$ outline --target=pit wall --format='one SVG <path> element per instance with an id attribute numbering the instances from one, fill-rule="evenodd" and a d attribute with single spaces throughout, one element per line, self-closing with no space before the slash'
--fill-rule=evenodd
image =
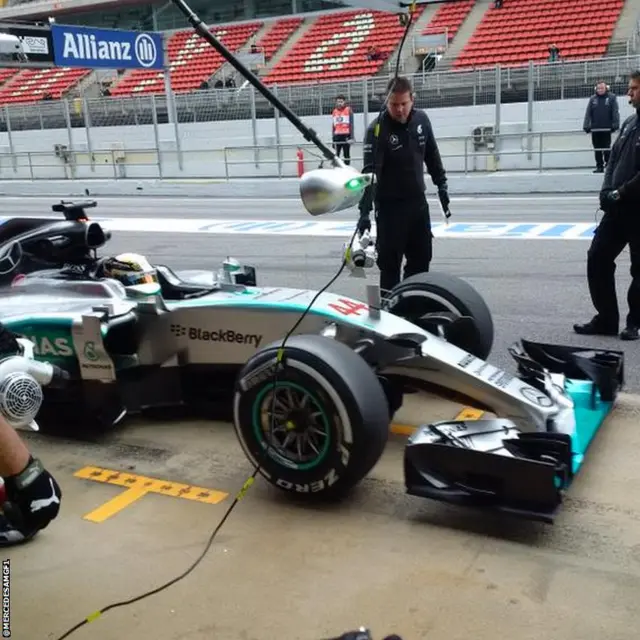
<path id="1" fill-rule="evenodd" d="M 7 192 L 9 181 L 90 180 L 108 180 L 112 185 L 128 178 L 147 184 L 148 179 L 171 179 L 226 180 L 238 178 L 295 178 L 298 172 L 297 145 L 305 143 L 299 132 L 282 116 L 277 127 L 274 119 L 256 120 L 256 132 L 259 150 L 253 148 L 252 120 L 171 124 L 112 127 L 15 131 L 10 136 L 15 155 L 9 154 L 8 134 L 0 135 L 0 183 L 2 191 Z M 599 188 L 601 176 L 591 174 L 594 164 L 590 138 L 581 131 L 587 101 L 582 99 L 533 103 L 532 133 L 527 135 L 528 105 L 524 103 L 502 105 L 500 109 L 500 135 L 495 142 L 495 148 L 474 145 L 473 132 L 476 127 L 494 127 L 496 122 L 495 105 L 433 109 L 428 111 L 448 170 L 462 192 L 591 191 Z M 302 119 L 326 141 L 330 139 L 330 117 L 311 116 Z M 357 113 L 355 120 L 356 143 L 352 149 L 356 167 L 360 165 L 365 116 Z M 305 148 L 304 170 L 317 167 L 319 160 Z M 619 97 L 621 120 L 633 113 L 625 97 Z M 515 177 L 503 175 L 505 171 L 520 172 L 511 186 L 507 183 Z M 275 148 L 278 130 L 282 148 L 279 155 Z M 57 144 L 66 146 L 62 153 L 54 151 Z M 369 122 L 375 116 L 368 113 Z"/>

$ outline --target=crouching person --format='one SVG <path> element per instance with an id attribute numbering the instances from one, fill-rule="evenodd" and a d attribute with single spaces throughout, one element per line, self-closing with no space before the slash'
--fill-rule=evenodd
<path id="1" fill-rule="evenodd" d="M 37 532 L 47 527 L 52 520 L 56 518 L 59 512 L 62 494 L 59 485 L 38 459 L 31 455 L 28 448 L 16 430 L 0 416 L 0 475 L 4 482 L 4 494 L 0 508 L 3 512 L 0 516 L 0 547 L 5 547 L 26 542 L 35 536 Z"/>

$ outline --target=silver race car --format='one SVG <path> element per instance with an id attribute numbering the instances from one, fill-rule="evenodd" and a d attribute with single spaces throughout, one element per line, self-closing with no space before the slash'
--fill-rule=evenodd
<path id="1" fill-rule="evenodd" d="M 147 409 L 173 405 L 194 408 L 227 406 L 244 453 L 268 481 L 284 491 L 310 499 L 340 497 L 367 475 L 385 450 L 391 421 L 407 394 L 422 387 L 486 410 L 497 417 L 483 420 L 430 423 L 427 407 L 424 422 L 406 443 L 404 467 L 407 492 L 428 498 L 498 509 L 551 521 L 597 430 L 609 412 L 624 381 L 622 352 L 523 342 L 513 345 L 514 373 L 504 371 L 487 362 L 493 343 L 493 317 L 480 295 L 464 280 L 442 273 L 419 274 L 400 283 L 381 304 L 373 287 L 366 302 L 329 292 L 257 285 L 254 269 L 228 258 L 218 272 L 175 272 L 168 266 L 154 265 L 145 281 L 155 289 L 126 285 L 103 274 L 104 259 L 95 254 L 111 235 L 86 215 L 87 202 L 56 205 L 66 220 L 16 218 L 0 226 L 0 276 L 6 285 L 1 295 L 0 322 L 36 345 L 35 357 L 65 370 L 70 378 L 65 389 L 46 388 L 38 423 L 49 432 L 77 423 L 80 428 L 109 428 Z"/>

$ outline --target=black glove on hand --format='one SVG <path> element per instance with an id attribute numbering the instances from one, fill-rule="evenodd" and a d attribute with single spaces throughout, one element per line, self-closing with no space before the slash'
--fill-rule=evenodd
<path id="1" fill-rule="evenodd" d="M 609 213 L 613 211 L 619 202 L 619 196 L 616 196 L 617 192 L 611 189 L 607 189 L 600 192 L 600 207 L 605 213 Z"/>
<path id="2" fill-rule="evenodd" d="M 358 221 L 357 231 L 360 236 L 366 232 L 371 230 L 371 223 L 369 214 L 364 214 L 362 212 Z"/>
<path id="3" fill-rule="evenodd" d="M 448 193 L 447 187 L 442 187 L 438 189 L 438 196 L 444 212 L 447 217 L 451 216 L 450 215 L 449 207 L 450 203 L 450 199 Z"/>
<path id="4" fill-rule="evenodd" d="M 2 506 L 6 520 L 0 531 L 0 545 L 14 543 L 31 538 L 38 531 L 44 529 L 59 513 L 62 494 L 60 487 L 51 474 L 46 471 L 39 460 L 31 457 L 27 466 L 20 474 L 4 477 L 6 501 Z"/>

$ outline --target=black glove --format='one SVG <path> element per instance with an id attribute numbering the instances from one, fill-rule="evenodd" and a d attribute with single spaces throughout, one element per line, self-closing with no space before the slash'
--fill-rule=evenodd
<path id="1" fill-rule="evenodd" d="M 17 342 L 16 335 L 12 331 L 8 329 L 0 322 L 0 358 L 11 356 L 21 353 L 21 345 Z"/>
<path id="2" fill-rule="evenodd" d="M 449 209 L 450 201 L 447 188 L 445 187 L 440 187 L 438 190 L 438 196 L 444 212 L 446 217 L 449 218 L 451 214 Z"/>
<path id="3" fill-rule="evenodd" d="M 609 213 L 613 212 L 619 203 L 620 197 L 617 191 L 612 189 L 605 189 L 600 192 L 600 207 L 605 213 Z"/>
<path id="4" fill-rule="evenodd" d="M 4 477 L 6 500 L 2 507 L 6 521 L 0 532 L 0 544 L 10 544 L 31 538 L 35 533 L 47 527 L 52 520 L 56 518 L 59 512 L 62 494 L 60 487 L 51 474 L 44 469 L 42 463 L 37 459 L 30 457 L 28 465 L 20 474 Z"/>
<path id="5" fill-rule="evenodd" d="M 371 230 L 371 224 L 370 215 L 361 213 L 360 217 L 358 221 L 357 231 L 360 236 L 366 232 Z"/>

